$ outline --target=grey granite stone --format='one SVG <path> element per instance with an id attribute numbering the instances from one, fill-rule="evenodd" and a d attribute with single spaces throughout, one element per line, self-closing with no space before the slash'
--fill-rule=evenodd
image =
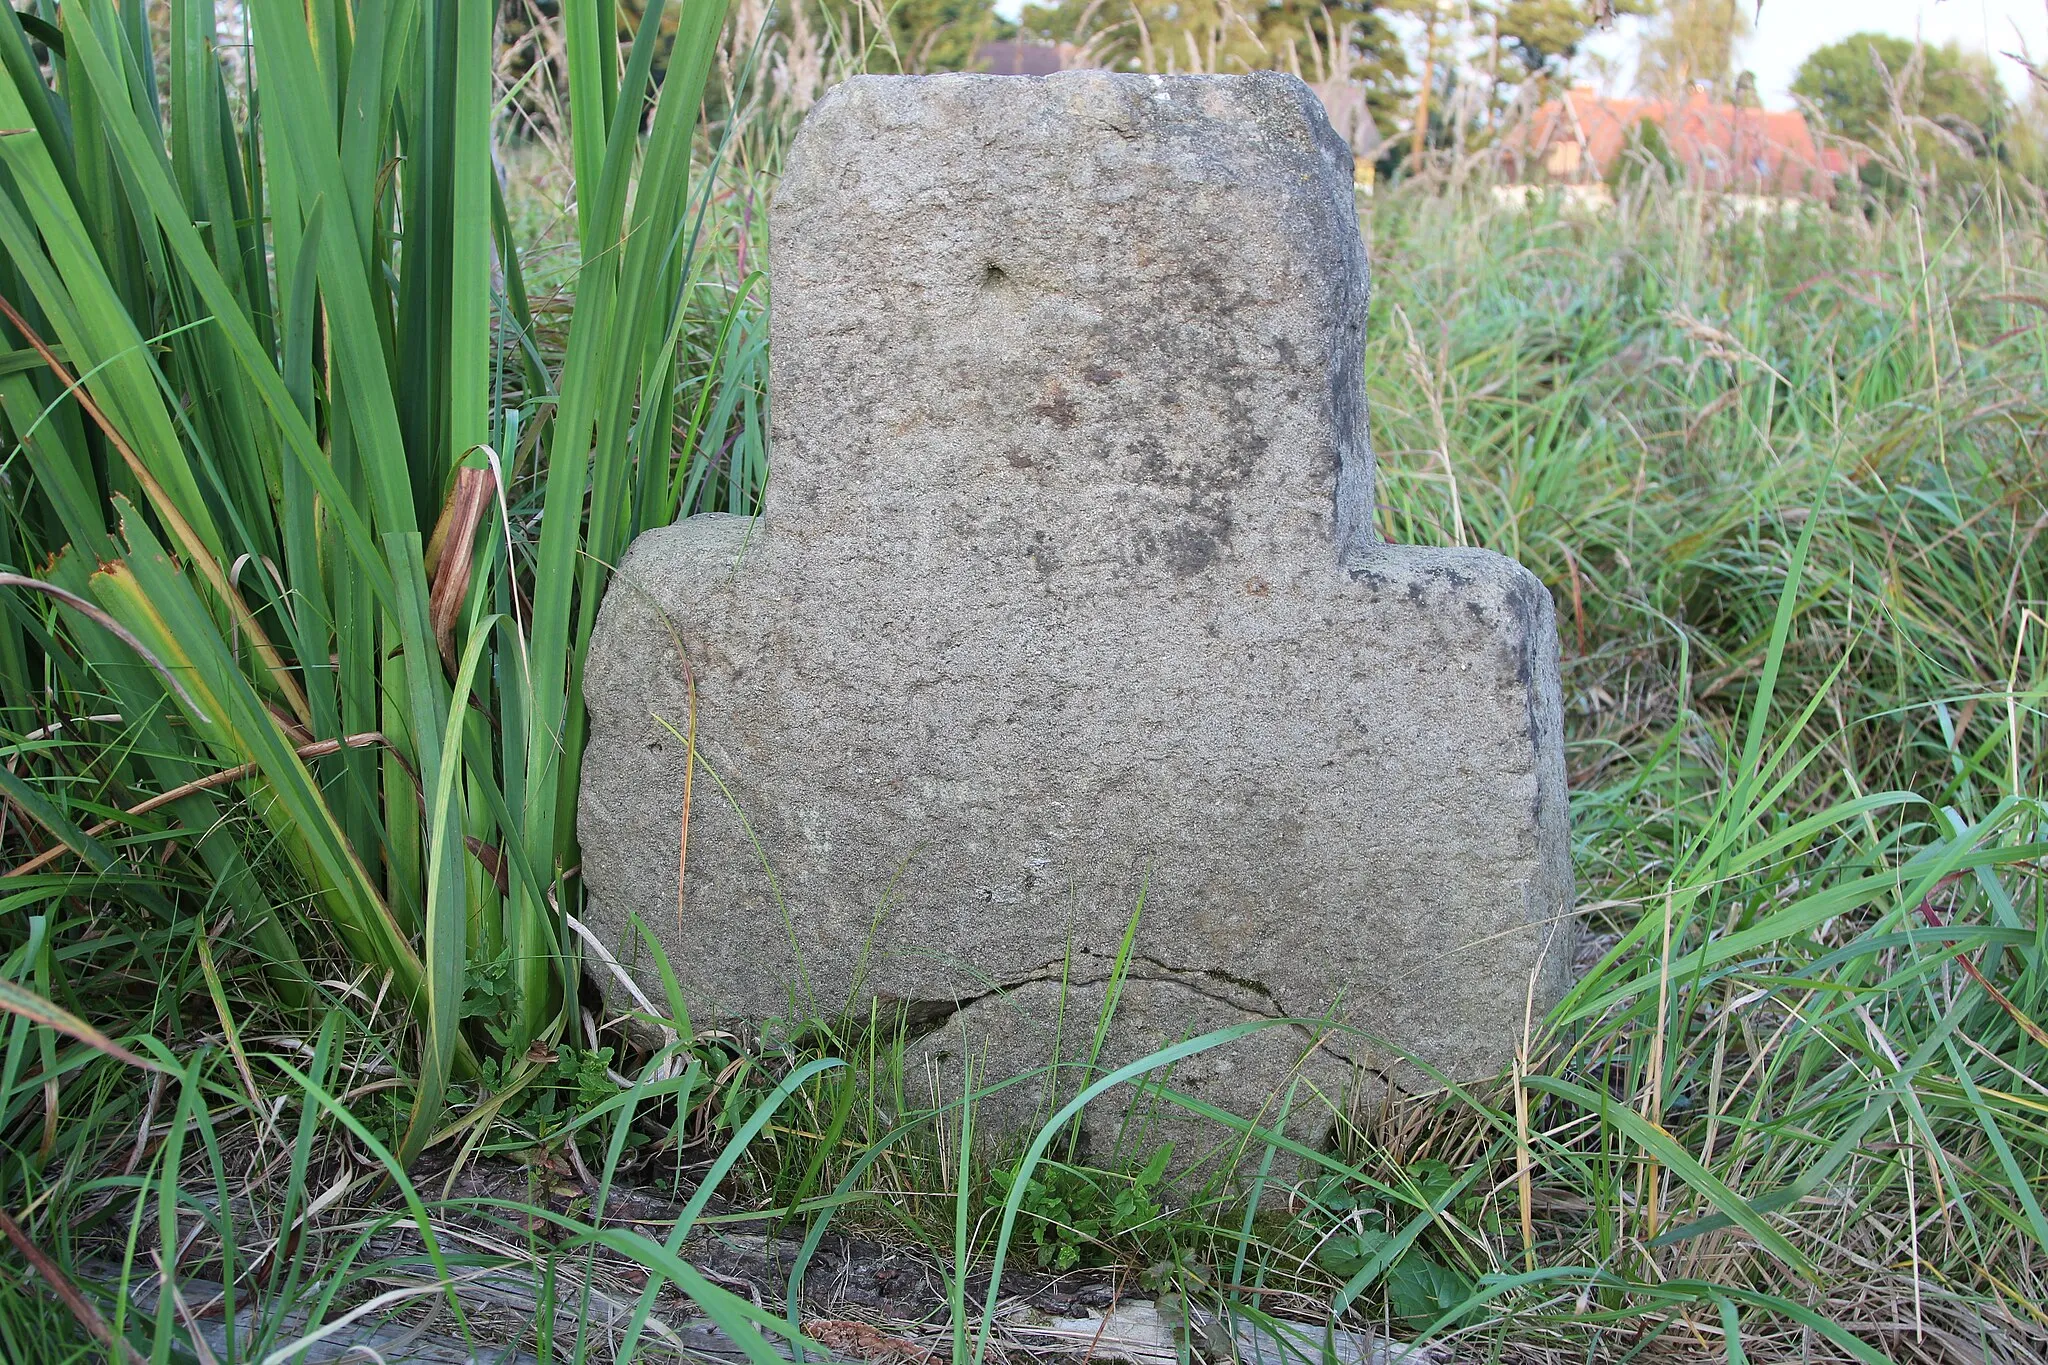
<path id="1" fill-rule="evenodd" d="M 652 972 L 625 920 L 634 911 L 662 936 L 697 1020 L 795 1020 L 901 1001 L 932 1032 L 912 1058 L 944 1087 L 970 1051 L 980 1075 L 1086 1056 L 1127 925 L 1143 904 L 1106 1061 L 1259 1015 L 1338 1022 L 1333 1034 L 1285 1024 L 1179 1070 L 1176 1082 L 1224 1107 L 1254 1115 L 1297 1073 L 1331 1096 L 1411 1055 L 1466 1078 L 1498 1069 L 1569 972 L 1571 888 L 1553 604 L 1534 576 L 1496 553 L 1392 547 L 1376 541 L 1361 361 L 1368 283 L 1347 151 L 1302 83 L 1284 75 L 1169 78 L 1068 72 L 1050 77 L 857 78 L 826 95 L 795 140 L 771 219 L 773 476 L 761 520 L 699 515 L 636 540 L 603 604 L 585 679 L 591 720 L 579 826 L 592 924 L 639 973 Z M 698 754 L 683 897 L 676 890 L 688 709 L 682 655 L 695 678 Z M 1051 1090 L 1035 1082 L 988 1106 L 999 1124 L 1049 1113 Z M 1117 1115 L 1104 1114 L 1089 1140 L 1112 1142 Z"/>

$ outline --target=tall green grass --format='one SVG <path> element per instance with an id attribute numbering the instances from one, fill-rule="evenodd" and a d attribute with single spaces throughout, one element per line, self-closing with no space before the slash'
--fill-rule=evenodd
<path id="1" fill-rule="evenodd" d="M 2047 1339 L 2048 1189 L 2048 923 L 2042 891 L 2048 515 L 2048 356 L 2039 198 L 1994 180 L 1989 192 L 1930 206 L 1847 205 L 1786 224 L 1715 223 L 1711 200 L 1651 193 L 1597 223 L 1490 215 L 1450 200 L 1399 196 L 1372 215 L 1377 299 L 1370 370 L 1386 533 L 1398 540 L 1483 543 L 1523 558 L 1552 586 L 1564 639 L 1577 868 L 1598 956 L 1533 1045 L 1514 1104 L 1429 1104 L 1437 1129 L 1360 1136 L 1377 1158 L 1414 1160 L 1491 1130 L 1527 1152 L 1501 1168 L 1501 1233 L 1472 1239 L 1474 1272 L 1529 1275 L 1518 1309 L 1533 1338 L 1600 1340 L 1583 1309 L 1624 1310 L 1628 1295 L 1563 1267 L 1774 1292 L 1847 1326 L 1895 1358 L 2030 1359 Z M 1702 1296 L 1720 1322 L 1664 1321 L 1701 1350 L 1791 1355 L 1824 1349 L 1808 1327 L 1775 1310 L 1729 1312 Z"/>
<path id="2" fill-rule="evenodd" d="M 649 82 L 666 6 L 654 5 L 627 49 L 598 4 L 564 7 L 578 251 L 572 305 L 547 318 L 560 346 L 543 348 L 494 164 L 495 8 L 481 0 L 252 5 L 243 83 L 227 84 L 211 4 L 178 0 L 155 30 L 144 5 L 98 0 L 44 15 L 33 40 L 12 11 L 0 19 L 0 124 L 4 427 L 10 458 L 5 555 L 18 579 L 0 619 L 0 688 L 24 745 L 4 775 L 16 848 L 44 852 L 16 866 L 15 896 L 68 924 L 80 880 L 169 921 L 197 914 L 261 955 L 285 1001 L 331 996 L 320 956 L 338 939 L 352 965 L 348 990 L 381 999 L 392 1023 L 419 1026 L 405 1065 L 420 1078 L 399 1156 L 409 1162 L 439 1129 L 449 1083 L 495 1055 L 516 1075 L 529 1048 L 562 1037 L 578 984 L 559 910 L 576 896 L 573 804 L 584 727 L 579 665 L 608 568 L 640 527 L 668 522 L 709 476 L 729 500 L 747 506 L 762 475 L 715 461 L 736 414 L 707 402 L 721 355 L 684 384 L 678 349 L 698 286 L 704 193 L 691 185 L 698 105 L 725 14 L 720 0 L 679 5 L 663 83 Z M 702 458 L 674 450 L 679 419 Z"/>

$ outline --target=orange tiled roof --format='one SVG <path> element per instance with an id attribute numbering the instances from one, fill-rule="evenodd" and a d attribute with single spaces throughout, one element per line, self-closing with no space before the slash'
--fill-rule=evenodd
<path id="1" fill-rule="evenodd" d="M 1818 147 L 1802 113 L 1744 107 L 1695 95 L 1677 101 L 1601 98 L 1590 90 L 1576 89 L 1537 108 L 1531 120 L 1507 140 L 1504 149 L 1530 171 L 1550 160 L 1552 172 L 1563 178 L 1585 179 L 1602 177 L 1625 147 L 1631 129 L 1645 120 L 1658 124 L 1673 155 L 1696 187 L 1727 192 L 1832 197 L 1834 177 L 1854 169 L 1839 149 Z M 1550 158 L 1560 143 L 1583 147 L 1581 157 Z M 1575 163 L 1560 173 L 1563 162 Z"/>

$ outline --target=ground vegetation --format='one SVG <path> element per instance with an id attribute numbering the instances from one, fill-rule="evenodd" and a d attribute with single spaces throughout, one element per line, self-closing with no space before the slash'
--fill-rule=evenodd
<path id="1" fill-rule="evenodd" d="M 872 1359 L 978 1361 L 1023 1347 L 1005 1290 L 1060 1272 L 1169 1307 L 1194 1355 L 1272 1319 L 1445 1343 L 1466 1359 L 2036 1361 L 2048 1336 L 2048 917 L 2043 914 L 2048 588 L 2048 219 L 2014 168 L 1755 219 L 1646 175 L 1603 217 L 1499 207 L 1482 179 L 1422 175 L 1360 203 L 1377 271 L 1367 365 L 1388 540 L 1489 546 L 1529 563 L 1559 604 L 1583 944 L 1578 983 L 1503 1073 L 1373 1096 L 1284 1094 L 1326 1118 L 1328 1146 L 1210 1113 L 1253 1177 L 1234 1188 L 1172 1189 L 1150 1153 L 1089 1160 L 1060 1114 L 1028 1143 L 992 1140 L 970 1106 L 931 1109 L 889 1019 L 857 1013 L 746 1032 L 692 1020 L 678 991 L 605 1007 L 611 967 L 577 931 L 575 666 L 606 571 L 634 530 L 695 510 L 754 510 L 765 479 L 765 203 L 805 93 L 867 50 L 795 47 L 795 23 L 680 7 L 663 83 L 650 82 L 662 6 L 618 48 L 606 8 L 563 0 L 561 118 L 495 159 L 493 115 L 519 77 L 491 70 L 489 7 L 457 0 L 254 7 L 251 61 L 225 65 L 210 7 L 173 5 L 156 30 L 110 0 L 0 16 L 0 528 L 0 1214 L 0 1357 L 17 1360 L 288 1360 L 308 1335 L 383 1327 L 517 1341 L 546 1360 L 662 1359 L 708 1323 L 733 1355 L 769 1365 L 775 1339 Z M 780 1299 L 831 1257 L 931 1286 L 924 1299 L 869 1295 L 865 1334 Z M 1072 1104 L 1137 1081 L 1144 1104 L 1179 1104 L 1172 1067 L 1227 1031 L 1069 1086 Z"/>

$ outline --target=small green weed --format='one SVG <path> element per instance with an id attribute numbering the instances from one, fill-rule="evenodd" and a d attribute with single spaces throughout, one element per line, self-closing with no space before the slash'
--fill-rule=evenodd
<path id="1" fill-rule="evenodd" d="M 1172 1155 L 1172 1144 L 1161 1145 L 1137 1174 L 1125 1176 L 1049 1160 L 1039 1163 L 1026 1183 L 1021 1209 L 1026 1245 L 1031 1248 L 1036 1265 L 1060 1272 L 1128 1260 L 1140 1250 L 1143 1232 L 1157 1229 L 1163 1214 L 1160 1188 Z M 990 1178 L 997 1200 L 1007 1199 L 1015 1187 L 1015 1167 L 993 1171 Z"/>
<path id="2" fill-rule="evenodd" d="M 1441 1263 L 1417 1241 L 1402 1245 L 1395 1224 L 1400 1215 L 1386 1209 L 1380 1196 L 1338 1177 L 1327 1177 L 1309 1194 L 1296 1230 L 1312 1238 L 1314 1263 L 1336 1280 L 1347 1284 L 1373 1266 L 1375 1276 L 1362 1282 L 1365 1288 L 1379 1288 L 1384 1294 L 1392 1317 L 1410 1330 L 1420 1330 L 1468 1302 L 1477 1287 L 1470 1277 Z M 1401 1206 L 1411 1217 L 1416 1206 L 1430 1207 L 1458 1183 L 1447 1163 L 1426 1157 L 1407 1168 L 1416 1203 Z M 1481 1201 L 1469 1194 L 1451 1206 L 1454 1219 L 1476 1215 Z M 1451 1325 L 1466 1320 L 1462 1314 Z"/>

